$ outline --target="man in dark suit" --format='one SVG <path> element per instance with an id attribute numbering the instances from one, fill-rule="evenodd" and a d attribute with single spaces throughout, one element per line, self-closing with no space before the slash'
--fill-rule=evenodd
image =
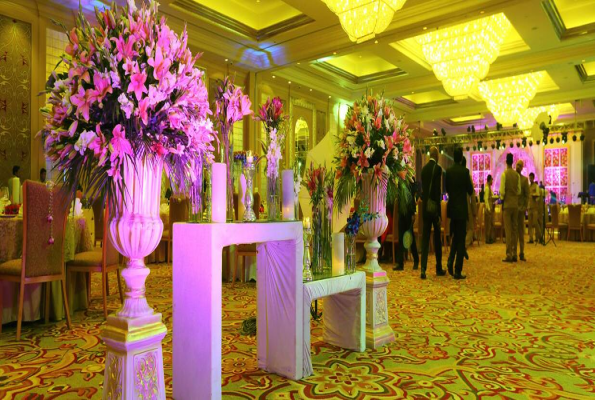
<path id="1" fill-rule="evenodd" d="M 455 250 L 456 258 L 454 269 L 454 279 L 465 279 L 466 277 L 462 275 L 463 261 L 465 253 L 465 246 L 466 228 L 468 216 L 468 204 L 467 195 L 473 195 L 473 185 L 471 182 L 468 169 L 461 164 L 463 156 L 462 148 L 456 148 L 454 152 L 454 164 L 446 171 L 446 190 L 449 196 L 448 207 L 448 214 L 451 219 L 451 223 L 453 238 L 452 245 Z"/>
<path id="2" fill-rule="evenodd" d="M 441 194 L 442 167 L 438 165 L 438 148 L 432 147 L 430 150 L 430 159 L 427 164 L 423 167 L 421 175 L 422 183 L 422 210 L 423 220 L 422 243 L 421 268 L 421 279 L 426 279 L 427 259 L 428 258 L 430 234 L 433 226 L 434 232 L 434 245 L 436 260 L 436 272 L 437 276 L 443 276 L 447 273 L 442 269 L 442 247 L 440 234 L 441 230 L 440 220 L 441 216 L 440 206 Z M 435 213 L 428 212 L 428 200 L 430 199 L 436 203 L 437 209 Z"/>

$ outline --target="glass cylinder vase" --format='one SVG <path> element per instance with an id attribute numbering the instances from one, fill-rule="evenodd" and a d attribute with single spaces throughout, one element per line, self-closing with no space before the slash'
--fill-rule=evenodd
<path id="1" fill-rule="evenodd" d="M 235 220 L 234 196 L 233 198 L 234 190 L 234 186 L 233 165 L 234 161 L 233 154 L 233 146 L 232 139 L 229 134 L 233 131 L 233 125 L 231 125 L 228 132 L 223 132 L 224 142 L 225 142 L 221 148 L 222 153 L 221 156 L 221 161 L 226 164 L 227 178 L 227 188 L 226 193 L 227 197 L 226 214 L 226 218 L 227 222 L 231 222 Z"/>
<path id="2" fill-rule="evenodd" d="M 279 220 L 279 213 L 280 209 L 279 204 L 279 196 L 280 188 L 278 174 L 274 177 L 270 176 L 267 179 L 267 191 L 268 221 L 275 221 Z"/>
<path id="3" fill-rule="evenodd" d="M 321 208 L 323 213 L 322 218 L 322 236 L 321 240 L 323 263 L 323 272 L 330 272 L 332 268 L 332 206 L 329 211 L 329 206 L 325 203 Z"/>
<path id="4" fill-rule="evenodd" d="M 325 262 L 324 258 L 323 233 L 323 219 L 324 207 L 321 205 L 312 206 L 312 267 L 313 273 L 317 275 L 323 273 Z"/>
<path id="5" fill-rule="evenodd" d="M 355 272 L 356 268 L 356 235 L 345 235 L 345 257 L 346 273 L 351 274 Z"/>

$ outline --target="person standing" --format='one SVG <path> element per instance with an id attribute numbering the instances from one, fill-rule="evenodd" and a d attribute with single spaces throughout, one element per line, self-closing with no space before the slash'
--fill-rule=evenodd
<path id="1" fill-rule="evenodd" d="M 540 235 L 539 239 L 539 243 L 544 244 L 545 242 L 545 217 L 546 213 L 545 198 L 546 192 L 545 187 L 542 180 L 538 187 L 538 191 L 539 195 L 537 199 L 538 209 L 538 217 L 537 222 L 538 228 Z"/>
<path id="2" fill-rule="evenodd" d="M 415 220 L 416 202 L 415 190 L 416 190 L 415 182 L 410 183 L 410 190 L 412 197 L 407 207 L 406 213 L 402 214 L 401 207 L 398 207 L 399 212 L 398 221 L 398 229 L 399 241 L 396 252 L 396 265 L 392 270 L 400 271 L 404 270 L 404 253 L 406 250 L 404 246 L 404 238 L 405 232 L 413 229 L 413 224 Z M 415 235 L 411 235 L 412 241 L 409 250 L 411 253 L 414 263 L 413 270 L 417 270 L 419 265 L 419 257 L 415 239 Z"/>
<path id="3" fill-rule="evenodd" d="M 473 193 L 467 196 L 468 212 L 468 217 L 466 225 L 465 250 L 466 249 L 471 246 L 473 242 L 475 233 L 475 221 L 477 210 L 475 191 Z M 462 164 L 467 171 L 467 172 L 472 183 L 471 173 L 466 165 L 466 159 L 463 155 Z M 466 260 L 468 258 L 467 252 L 465 253 Z"/>
<path id="4" fill-rule="evenodd" d="M 41 168 L 40 173 L 40 182 L 42 183 L 46 183 L 47 172 L 45 168 Z"/>
<path id="5" fill-rule="evenodd" d="M 520 195 L 518 201 L 519 204 L 518 209 L 518 227 L 517 234 L 518 238 L 519 256 L 519 261 L 527 261 L 524 254 L 524 245 L 525 215 L 528 207 L 529 195 L 529 185 L 528 178 L 522 175 L 522 171 L 524 164 L 522 160 L 518 160 L 516 164 L 516 171 L 519 175 L 521 187 Z M 516 242 L 515 244 L 515 258 L 516 256 Z"/>
<path id="6" fill-rule="evenodd" d="M 442 260 L 441 227 L 440 223 L 441 213 L 441 189 L 442 167 L 437 163 L 439 152 L 437 147 L 433 146 L 430 150 L 430 159 L 427 164 L 423 167 L 421 176 L 422 180 L 422 205 L 423 219 L 422 242 L 421 267 L 421 279 L 426 279 L 427 260 L 428 256 L 430 235 L 433 227 L 434 231 L 434 245 L 436 261 L 436 272 L 437 276 L 443 276 L 447 273 L 442 269 Z"/>
<path id="7" fill-rule="evenodd" d="M 538 217 L 538 204 L 537 200 L 539 197 L 539 188 L 535 179 L 535 175 L 532 171 L 529 175 L 529 182 L 530 180 L 529 188 L 528 211 L 528 224 L 529 222 L 528 233 L 529 239 L 528 243 L 531 244 L 535 242 L 539 242 L 541 237 L 541 233 L 539 232 Z"/>
<path id="8" fill-rule="evenodd" d="M 495 219 L 494 194 L 492 188 L 493 178 L 489 174 L 486 180 L 486 185 L 484 193 L 484 215 L 485 237 L 485 244 L 493 244 L 495 241 Z"/>
<path id="9" fill-rule="evenodd" d="M 462 275 L 463 261 L 465 254 L 465 242 L 467 223 L 469 216 L 469 205 L 468 196 L 472 195 L 474 191 L 468 169 L 462 163 L 463 153 L 461 148 L 456 148 L 454 152 L 454 164 L 446 171 L 446 190 L 449 197 L 448 206 L 448 214 L 451 219 L 451 224 L 453 239 L 451 246 L 455 249 L 456 257 L 454 268 L 454 279 L 460 280 L 467 277 Z M 448 264 L 449 272 L 453 275 L 452 265 Z"/>
<path id="10" fill-rule="evenodd" d="M 504 224 L 506 239 L 506 257 L 502 262 L 516 262 L 517 260 L 515 249 L 517 241 L 518 218 L 519 196 L 521 191 L 520 176 L 512 167 L 513 163 L 513 157 L 512 153 L 507 153 L 506 160 L 507 167 L 501 176 L 500 191 L 500 195 L 503 201 L 503 210 Z"/>

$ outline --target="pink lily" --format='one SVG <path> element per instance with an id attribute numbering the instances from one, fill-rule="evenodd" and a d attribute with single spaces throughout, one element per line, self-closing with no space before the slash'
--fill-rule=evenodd
<path id="1" fill-rule="evenodd" d="M 127 93 L 134 92 L 136 97 L 138 101 L 140 101 L 143 93 L 147 93 L 147 89 L 144 84 L 147 78 L 146 74 L 143 72 L 138 72 L 131 75 L 131 81 L 128 88 Z"/>

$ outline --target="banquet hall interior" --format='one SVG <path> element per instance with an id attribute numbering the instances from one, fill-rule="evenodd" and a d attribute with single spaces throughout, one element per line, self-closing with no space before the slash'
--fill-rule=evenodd
<path id="1" fill-rule="evenodd" d="M 23 399 L 367 399 L 436 398 L 593 399 L 595 388 L 595 0 L 158 0 L 35 0 L 0 0 L 0 399 Z"/>

